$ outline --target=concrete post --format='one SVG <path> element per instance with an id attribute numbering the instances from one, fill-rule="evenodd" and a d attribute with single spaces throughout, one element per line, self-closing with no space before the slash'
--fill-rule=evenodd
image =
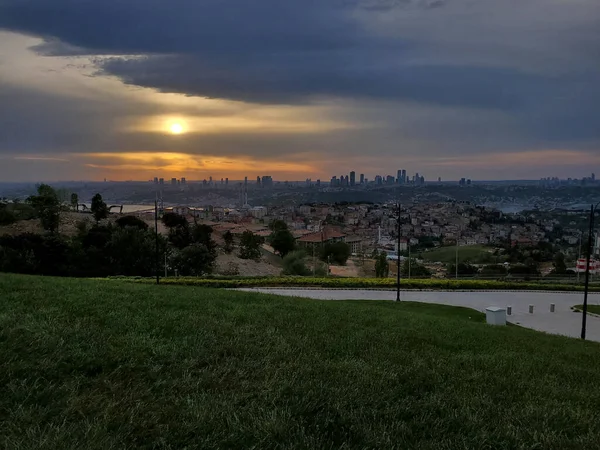
<path id="1" fill-rule="evenodd" d="M 550 312 L 554 313 L 555 311 L 555 304 L 553 303 L 551 304 L 550 305 Z"/>
<path id="2" fill-rule="evenodd" d="M 512 315 L 512 306 L 507 306 L 507 315 L 510 315 L 508 316 Z"/>
<path id="3" fill-rule="evenodd" d="M 532 314 L 533 314 L 534 310 L 534 305 L 531 305 L 530 303 L 529 308 L 529 313 Z"/>

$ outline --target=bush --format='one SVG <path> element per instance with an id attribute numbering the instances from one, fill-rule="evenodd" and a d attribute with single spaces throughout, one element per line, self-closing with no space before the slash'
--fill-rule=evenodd
<path id="1" fill-rule="evenodd" d="M 335 243 L 330 243 L 323 246 L 320 253 L 320 259 L 325 262 L 328 262 L 329 259 L 337 264 L 341 265 L 345 265 L 351 253 L 350 248 L 346 243 L 342 242 L 337 242 Z"/>
<path id="2" fill-rule="evenodd" d="M 128 215 L 121 217 L 115 221 L 116 225 L 121 228 L 129 227 L 133 227 L 137 228 L 141 230 L 146 230 L 149 228 L 148 224 L 139 218 L 135 216 Z"/>
<path id="3" fill-rule="evenodd" d="M 306 265 L 305 260 L 306 254 L 302 251 L 295 251 L 286 255 L 283 259 L 283 268 L 282 274 L 287 275 L 303 276 L 307 276 L 311 274 L 311 272 Z"/>

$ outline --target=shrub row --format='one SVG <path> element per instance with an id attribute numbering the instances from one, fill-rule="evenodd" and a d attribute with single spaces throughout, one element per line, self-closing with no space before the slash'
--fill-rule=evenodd
<path id="1" fill-rule="evenodd" d="M 212 278 L 178 277 L 180 278 L 162 278 L 159 283 L 173 285 L 188 285 L 218 288 L 267 287 L 288 287 L 342 288 L 394 289 L 397 281 L 391 278 L 323 278 L 301 277 L 274 277 L 246 278 L 236 277 L 228 278 L 224 277 Z M 402 279 L 401 284 L 402 289 L 445 290 L 533 290 L 556 291 L 583 291 L 583 286 L 570 284 L 546 283 L 522 281 L 466 280 L 413 279 Z M 147 283 L 156 283 L 154 278 L 113 278 L 132 282 Z M 600 292 L 600 285 L 590 286 L 590 291 Z"/>

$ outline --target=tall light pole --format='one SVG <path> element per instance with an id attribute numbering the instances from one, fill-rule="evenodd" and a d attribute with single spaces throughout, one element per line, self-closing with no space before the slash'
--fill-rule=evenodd
<path id="1" fill-rule="evenodd" d="M 597 204 L 591 206 L 590 215 L 589 227 L 588 244 L 586 264 L 585 280 L 584 293 L 584 298 L 582 318 L 582 322 L 581 339 L 585 340 L 586 335 L 587 308 L 589 287 L 590 269 L 591 256 L 593 249 L 593 237 L 595 214 L 600 203 L 599 201 Z"/>
<path id="2" fill-rule="evenodd" d="M 400 284 L 401 280 L 400 273 L 401 268 L 400 267 L 400 249 L 401 227 L 401 223 L 400 219 L 401 213 L 401 206 L 399 202 L 397 206 L 398 207 L 397 228 L 397 281 L 396 298 L 396 302 L 400 302 Z"/>
<path id="3" fill-rule="evenodd" d="M 158 225 L 158 200 L 155 200 L 155 263 L 156 283 L 159 284 L 159 248 Z"/>

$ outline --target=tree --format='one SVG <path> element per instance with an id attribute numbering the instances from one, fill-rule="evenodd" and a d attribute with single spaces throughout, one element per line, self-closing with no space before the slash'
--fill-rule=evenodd
<path id="1" fill-rule="evenodd" d="M 78 210 L 79 201 L 78 194 L 76 193 L 72 193 L 70 199 L 72 209 L 76 211 Z"/>
<path id="2" fill-rule="evenodd" d="M 564 274 L 568 273 L 567 268 L 565 262 L 564 254 L 562 252 L 558 252 L 554 257 L 552 274 Z"/>
<path id="3" fill-rule="evenodd" d="M 178 249 L 182 249 L 192 244 L 193 242 L 192 237 L 189 226 L 183 226 L 179 225 L 169 229 L 168 240 L 172 246 Z"/>
<path id="4" fill-rule="evenodd" d="M 285 275 L 306 276 L 310 275 L 311 272 L 306 265 L 305 260 L 306 255 L 304 251 L 294 251 L 287 254 L 283 259 L 283 269 L 282 273 Z"/>
<path id="5" fill-rule="evenodd" d="M 107 218 L 109 213 L 109 210 L 100 193 L 98 193 L 93 196 L 91 206 L 91 210 L 94 217 L 97 223 L 101 220 Z"/>
<path id="6" fill-rule="evenodd" d="M 38 196 L 30 196 L 27 201 L 36 211 L 41 223 L 43 229 L 52 233 L 58 230 L 60 219 L 60 202 L 55 190 L 50 185 L 42 184 L 37 188 Z"/>
<path id="7" fill-rule="evenodd" d="M 375 265 L 375 274 L 377 278 L 387 278 L 389 274 L 389 264 L 387 259 L 387 255 L 383 252 L 377 255 Z"/>
<path id="8" fill-rule="evenodd" d="M 8 209 L 8 205 L 4 203 L 0 203 L 0 225 L 8 225 L 13 223 L 16 221 L 16 217 L 14 213 L 10 210 Z"/>
<path id="9" fill-rule="evenodd" d="M 350 247 L 346 243 L 342 242 L 338 242 L 334 243 L 329 243 L 323 246 L 320 253 L 320 259 L 326 262 L 330 259 L 332 261 L 340 265 L 345 265 L 351 253 Z"/>
<path id="10" fill-rule="evenodd" d="M 279 229 L 273 232 L 269 238 L 269 242 L 275 251 L 279 253 L 282 258 L 295 249 L 296 243 L 295 239 L 292 233 L 287 228 L 283 229 Z"/>
<path id="11" fill-rule="evenodd" d="M 240 242 L 240 252 L 239 256 L 243 259 L 252 259 L 256 260 L 260 259 L 261 255 L 261 246 L 264 241 L 263 238 L 252 233 L 251 231 L 247 230 L 242 235 Z"/>
<path id="12" fill-rule="evenodd" d="M 204 244 L 194 243 L 184 248 L 175 254 L 170 262 L 173 268 L 177 270 L 179 274 L 186 276 L 201 276 L 211 273 L 213 269 L 215 259 L 209 250 Z"/>
<path id="13" fill-rule="evenodd" d="M 269 229 L 274 232 L 282 230 L 288 230 L 288 227 L 285 221 L 278 219 L 276 219 L 269 223 Z"/>
<path id="14" fill-rule="evenodd" d="M 149 228 L 148 224 L 136 216 L 129 215 L 118 218 L 115 222 L 118 227 L 123 228 L 128 227 L 132 227 L 137 228 L 141 230 L 146 230 Z"/>
<path id="15" fill-rule="evenodd" d="M 234 239 L 233 235 L 229 230 L 224 233 L 223 237 L 224 241 L 224 251 L 228 254 L 232 253 L 233 249 L 233 245 Z"/>
<path id="16" fill-rule="evenodd" d="M 172 212 L 168 212 L 163 215 L 161 219 L 164 225 L 168 228 L 173 228 L 179 226 L 185 226 L 185 227 L 189 226 L 187 219 L 183 216 Z"/>
<path id="17" fill-rule="evenodd" d="M 115 275 L 138 276 L 150 276 L 155 274 L 156 268 L 156 237 L 154 232 L 133 227 L 115 228 L 107 247 L 110 257 L 112 271 Z M 165 243 L 163 238 L 159 235 L 159 252 L 163 255 L 165 247 Z"/>

